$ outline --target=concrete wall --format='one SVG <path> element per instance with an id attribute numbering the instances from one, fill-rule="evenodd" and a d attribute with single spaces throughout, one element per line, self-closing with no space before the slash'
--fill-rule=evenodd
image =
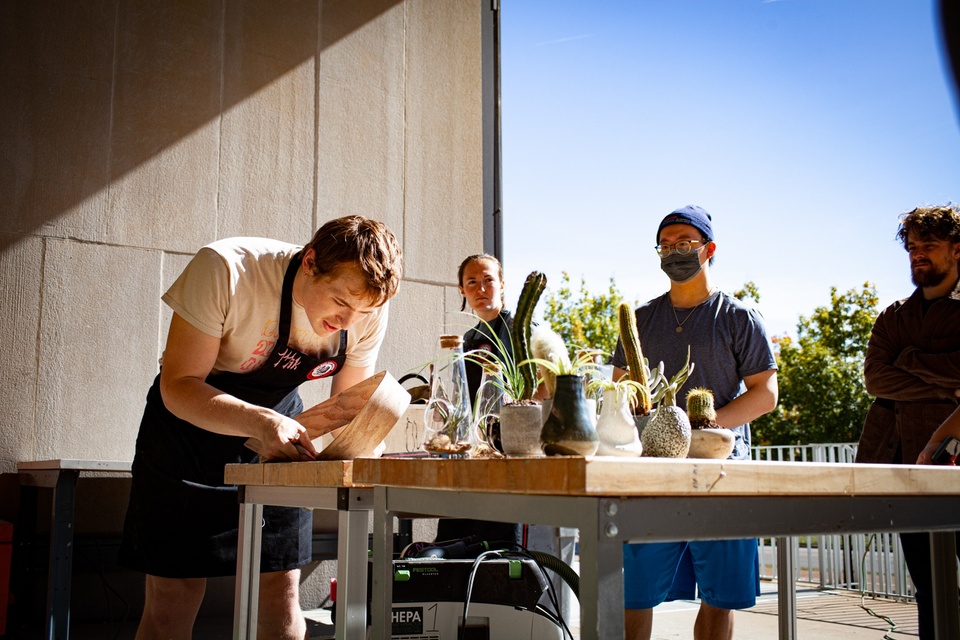
<path id="1" fill-rule="evenodd" d="M 0 365 L 0 519 L 16 520 L 16 461 L 61 458 L 131 460 L 145 394 L 156 373 L 171 313 L 159 298 L 198 248 L 218 238 L 256 234 L 304 244 L 325 220 L 354 212 L 384 221 L 401 240 L 407 273 L 392 307 L 388 334 L 378 364 L 398 377 L 432 357 L 447 313 L 459 307 L 454 275 L 462 257 L 482 250 L 483 182 L 481 67 L 481 0 L 90 0 L 79 2 L 14 0 L 0 3 L 0 333 L 4 337 Z M 111 505 L 88 523 L 93 530 L 116 530 L 126 491 L 89 497 Z M 307 406 L 325 398 L 328 390 L 318 383 L 304 393 Z"/>
<path id="2" fill-rule="evenodd" d="M 455 272 L 461 257 L 482 249 L 481 3 L 458 0 L 284 0 L 226 0 L 34 2 L 23 0 L 0 5 L 0 281 L 0 333 L 5 337 L 0 370 L 0 472 L 13 472 L 17 460 L 57 458 L 131 459 L 144 395 L 156 372 L 170 314 L 159 297 L 194 252 L 209 241 L 234 235 L 263 235 L 303 244 L 325 220 L 351 212 L 383 220 L 402 241 L 407 275 L 392 306 L 389 333 L 378 364 L 398 376 L 432 356 L 445 313 L 456 305 Z"/>

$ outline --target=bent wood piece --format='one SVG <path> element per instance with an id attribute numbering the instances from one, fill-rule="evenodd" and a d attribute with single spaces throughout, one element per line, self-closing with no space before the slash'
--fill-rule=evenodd
<path id="1" fill-rule="evenodd" d="M 349 460 L 356 457 L 372 455 L 375 449 L 394 425 L 410 403 L 410 394 L 386 371 L 382 371 L 292 418 L 305 427 L 315 447 L 320 448 L 322 436 L 337 429 L 343 429 L 332 443 L 317 456 L 317 460 Z M 246 441 L 246 446 L 254 451 L 258 450 L 256 439 L 251 438 Z"/>
<path id="2" fill-rule="evenodd" d="M 305 428 L 315 444 L 319 449 L 321 436 L 342 427 L 341 431 L 328 446 L 318 453 L 317 460 L 349 460 L 359 457 L 373 455 L 375 449 L 397 422 L 410 403 L 410 394 L 386 371 L 382 371 L 294 417 Z"/>

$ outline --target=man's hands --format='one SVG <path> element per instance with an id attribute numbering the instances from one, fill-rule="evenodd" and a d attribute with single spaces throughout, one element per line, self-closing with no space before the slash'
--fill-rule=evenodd
<path id="1" fill-rule="evenodd" d="M 299 461 L 307 461 L 316 459 L 317 452 L 305 427 L 295 420 L 276 413 L 278 419 L 266 428 L 262 436 L 252 442 L 262 461 L 278 460 Z"/>
<path id="2" fill-rule="evenodd" d="M 921 465 L 927 465 L 932 464 L 932 456 L 942 442 L 942 440 L 930 440 L 918 457 L 916 464 Z"/>

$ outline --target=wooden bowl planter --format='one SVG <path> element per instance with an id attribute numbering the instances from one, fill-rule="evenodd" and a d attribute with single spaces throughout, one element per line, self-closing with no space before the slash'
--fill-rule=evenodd
<path id="1" fill-rule="evenodd" d="M 733 431 L 723 428 L 705 428 L 701 429 L 692 429 L 690 447 L 687 458 L 727 459 L 732 452 L 736 439 Z"/>

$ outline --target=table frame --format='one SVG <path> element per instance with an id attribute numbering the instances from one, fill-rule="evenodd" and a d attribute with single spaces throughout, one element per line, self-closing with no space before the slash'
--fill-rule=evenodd
<path id="1" fill-rule="evenodd" d="M 456 491 L 421 487 L 377 486 L 374 490 L 374 564 L 372 578 L 372 637 L 389 637 L 392 592 L 391 565 L 394 516 L 455 517 L 573 527 L 580 529 L 580 572 L 581 636 L 582 640 L 623 637 L 622 543 L 632 541 L 698 540 L 886 531 L 931 531 L 937 637 L 960 637 L 960 616 L 957 599 L 957 571 L 943 570 L 950 558 L 956 567 L 955 535 L 944 532 L 960 529 L 960 495 L 917 495 L 875 496 L 826 495 L 798 496 L 735 495 L 640 497 L 535 495 L 503 492 Z M 780 639 L 793 640 L 796 636 L 794 586 L 785 582 L 780 588 Z M 792 560 L 787 552 L 779 557 L 781 576 L 793 576 Z"/>
<path id="2" fill-rule="evenodd" d="M 123 461 L 98 461 L 63 459 L 21 462 L 17 466 L 20 485 L 20 508 L 16 536 L 19 546 L 32 543 L 37 512 L 35 489 L 46 488 L 53 490 L 46 612 L 45 638 L 52 640 L 65 640 L 69 639 L 70 608 L 76 493 L 78 481 L 81 475 L 97 477 L 113 476 L 130 477 L 131 463 Z"/>
<path id="3" fill-rule="evenodd" d="M 367 610 L 367 573 L 369 513 L 373 505 L 373 492 L 371 488 L 256 485 L 240 485 L 240 514 L 234 618 L 234 640 L 252 640 L 257 638 L 257 634 L 261 541 L 261 523 L 264 505 L 333 510 L 338 512 L 337 592 L 335 639 L 366 638 Z"/>

